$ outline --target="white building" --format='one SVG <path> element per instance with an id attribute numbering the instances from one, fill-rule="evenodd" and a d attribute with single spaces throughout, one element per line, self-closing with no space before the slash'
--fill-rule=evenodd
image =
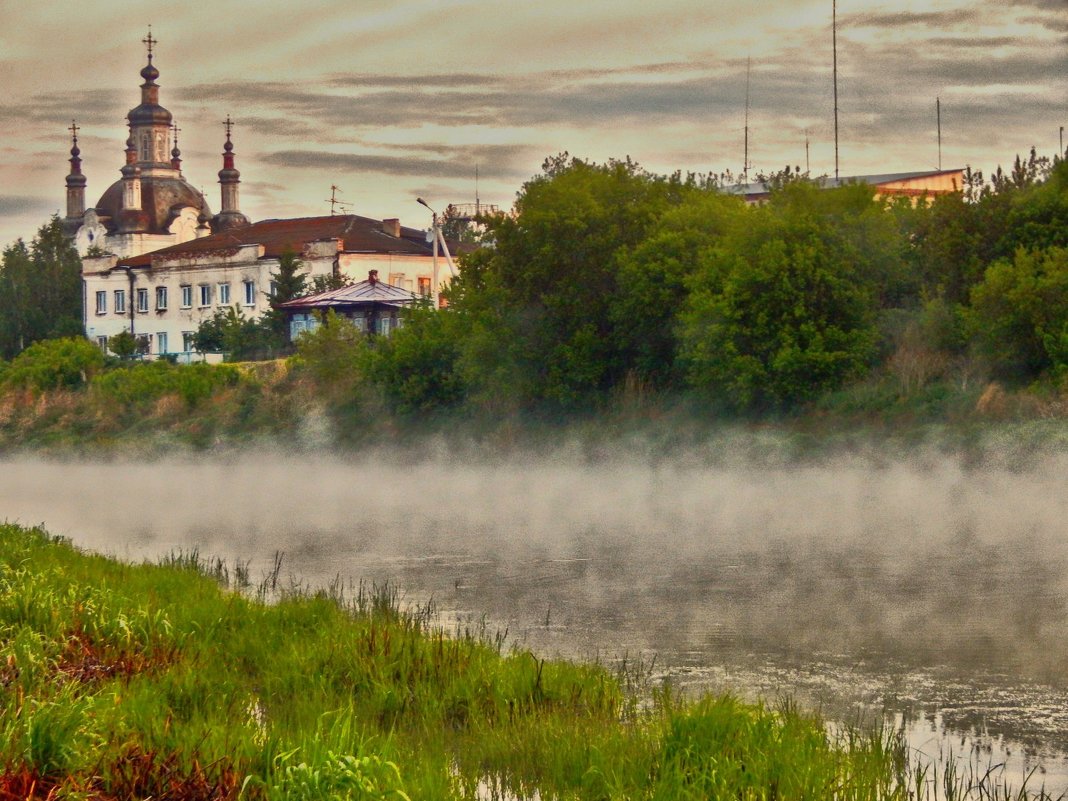
<path id="1" fill-rule="evenodd" d="M 439 274 L 439 286 L 433 286 L 435 260 L 424 231 L 403 227 L 397 219 L 378 220 L 354 215 L 338 215 L 309 218 L 268 220 L 134 256 L 107 255 L 83 258 L 85 331 L 88 337 L 105 347 L 107 339 L 124 330 L 148 339 L 149 354 L 189 353 L 191 337 L 201 322 L 221 308 L 236 306 L 247 317 L 257 317 L 269 308 L 272 274 L 278 274 L 281 257 L 288 252 L 298 255 L 307 277 L 339 275 L 358 281 L 374 269 L 392 285 L 424 296 L 435 296 L 450 276 Z M 436 271 L 448 273 L 443 257 Z"/>
<path id="2" fill-rule="evenodd" d="M 222 308 L 235 306 L 248 317 L 258 317 L 269 308 L 272 274 L 278 272 L 280 258 L 288 251 L 298 255 L 308 276 L 342 275 L 358 281 L 374 270 L 394 286 L 435 298 L 451 276 L 452 262 L 437 256 L 424 231 L 402 227 L 397 219 L 379 220 L 352 215 L 262 221 L 253 225 L 239 209 L 240 174 L 235 167 L 229 117 L 219 178 L 222 210 L 213 216 L 203 195 L 184 179 L 173 116 L 159 104 L 158 70 L 152 65 L 153 38 L 147 37 L 148 63 L 142 71 L 141 103 L 128 113 L 129 131 L 121 177 L 104 192 L 94 208 L 85 209 L 86 178 L 82 173 L 76 125 L 72 125 L 71 171 L 67 178 L 67 213 L 64 224 L 83 257 L 83 320 L 87 337 L 106 348 L 108 339 L 124 330 L 146 339 L 150 355 L 190 353 L 192 336 L 200 323 Z"/>

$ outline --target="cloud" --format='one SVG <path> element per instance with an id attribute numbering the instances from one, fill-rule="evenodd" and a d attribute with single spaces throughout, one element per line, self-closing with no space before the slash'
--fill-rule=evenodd
<path id="1" fill-rule="evenodd" d="M 268 154 L 261 159 L 266 164 L 279 167 L 333 171 L 351 171 L 370 172 L 396 176 L 414 176 L 443 179 L 468 178 L 472 176 L 474 162 L 457 159 L 438 160 L 400 156 L 375 155 L 303 150 L 285 150 Z M 526 176 L 526 171 L 504 165 L 492 163 L 481 169 L 486 178 L 521 178 Z"/>
<path id="2" fill-rule="evenodd" d="M 55 199 L 17 195 L 0 195 L 0 215 L 43 215 L 57 212 L 57 203 Z"/>
<path id="3" fill-rule="evenodd" d="M 967 9 L 959 9 L 935 12 L 911 12 L 907 11 L 884 13 L 863 13 L 848 15 L 842 18 L 841 27 L 862 27 L 899 28 L 907 26 L 918 26 L 941 29 L 977 20 L 977 12 Z"/>
<path id="4" fill-rule="evenodd" d="M 59 125 L 68 126 L 72 118 L 77 120 L 79 125 L 113 125 L 121 119 L 129 109 L 123 107 L 123 99 L 128 93 L 107 89 L 91 89 L 77 92 L 57 92 L 37 94 L 27 100 L 13 103 L 0 103 L 0 118 L 19 120 L 21 124 L 39 123 L 51 126 Z"/>

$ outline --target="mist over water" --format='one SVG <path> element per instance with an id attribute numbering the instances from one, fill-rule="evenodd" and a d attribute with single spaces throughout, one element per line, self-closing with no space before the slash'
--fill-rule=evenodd
<path id="1" fill-rule="evenodd" d="M 433 598 L 447 621 L 487 621 L 491 628 L 508 628 L 513 640 L 544 654 L 577 657 L 656 656 L 658 667 L 682 685 L 735 688 L 744 694 L 790 692 L 832 711 L 864 707 L 900 713 L 908 725 L 967 732 L 989 741 L 1022 743 L 1043 753 L 1068 750 L 1068 456 L 1048 456 L 1021 468 L 970 466 L 948 457 L 891 460 L 841 456 L 818 463 L 787 465 L 772 460 L 738 459 L 714 467 L 689 459 L 651 463 L 626 456 L 592 462 L 563 451 L 558 457 L 457 462 L 444 457 L 413 461 L 381 451 L 348 460 L 258 452 L 239 456 L 165 461 L 57 462 L 23 457 L 0 462 L 0 516 L 26 524 L 40 523 L 82 546 L 130 560 L 153 559 L 179 549 L 251 563 L 253 579 L 267 569 L 276 551 L 285 552 L 283 574 L 314 588 L 335 578 L 393 582 L 412 602 Z"/>

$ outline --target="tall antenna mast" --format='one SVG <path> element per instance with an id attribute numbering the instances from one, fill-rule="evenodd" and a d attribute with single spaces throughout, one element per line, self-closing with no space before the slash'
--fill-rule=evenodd
<path id="1" fill-rule="evenodd" d="M 475 169 L 475 175 L 476 217 L 480 212 L 479 183 L 479 167 L 476 162 Z"/>
<path id="2" fill-rule="evenodd" d="M 809 147 L 809 129 L 805 128 L 805 141 L 806 163 L 806 175 L 810 174 Z"/>
<path id="3" fill-rule="evenodd" d="M 936 110 L 937 130 L 938 152 L 938 170 L 942 171 L 942 158 L 941 135 L 940 108 L 940 98 L 936 97 Z"/>
<path id="4" fill-rule="evenodd" d="M 749 127 L 748 123 L 749 119 L 750 97 L 750 79 L 751 57 L 747 56 L 746 90 L 745 103 L 745 112 L 743 170 L 743 183 L 748 183 L 748 177 L 749 159 L 748 155 L 749 143 Z"/>
<path id="5" fill-rule="evenodd" d="M 833 61 L 833 81 L 834 103 L 834 124 L 835 146 L 835 178 L 837 183 L 839 177 L 839 130 L 838 115 L 839 111 L 838 102 L 837 67 L 836 21 L 836 0 L 832 1 L 832 39 Z"/>

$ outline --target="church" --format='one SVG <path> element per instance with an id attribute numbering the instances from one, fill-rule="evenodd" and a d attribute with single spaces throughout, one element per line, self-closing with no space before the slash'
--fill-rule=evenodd
<path id="1" fill-rule="evenodd" d="M 72 124 L 71 170 L 66 179 L 66 217 L 62 223 L 82 257 L 83 319 L 86 335 L 106 350 L 109 338 L 125 330 L 137 336 L 150 356 L 176 355 L 189 358 L 194 331 L 220 309 L 235 306 L 247 317 L 257 318 L 269 309 L 273 278 L 285 253 L 296 254 L 309 281 L 317 276 L 344 276 L 356 282 L 373 271 L 402 292 L 437 299 L 455 266 L 447 255 L 439 267 L 438 237 L 401 225 L 399 219 L 377 219 L 350 214 L 253 222 L 239 210 L 240 172 L 236 169 L 231 120 L 227 116 L 222 156 L 220 211 L 213 215 L 206 197 L 183 177 L 177 127 L 170 112 L 160 104 L 159 71 L 153 63 L 155 41 L 150 32 L 146 40 L 148 63 L 141 71 L 141 102 L 127 114 L 129 131 L 120 178 L 106 189 L 93 208 L 85 208 L 87 177 L 82 173 L 77 124 Z"/>

